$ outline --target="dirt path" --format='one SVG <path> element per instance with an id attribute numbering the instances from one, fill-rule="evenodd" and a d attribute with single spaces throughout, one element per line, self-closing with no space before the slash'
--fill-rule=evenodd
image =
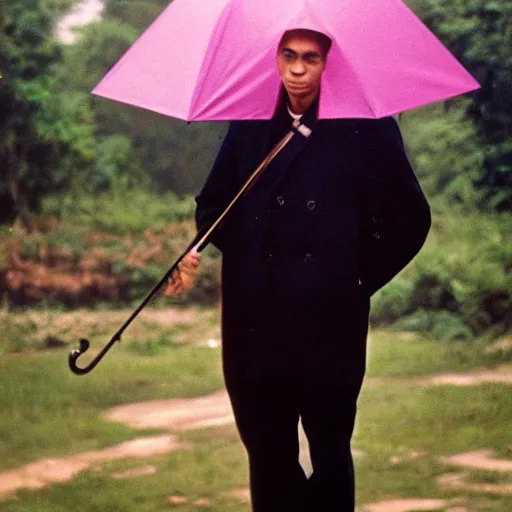
<path id="1" fill-rule="evenodd" d="M 103 450 L 87 452 L 66 458 L 52 459 L 46 459 L 31 463 L 14 470 L 0 472 L 0 499 L 7 497 L 22 489 L 39 489 L 52 484 L 69 481 L 78 473 L 93 466 L 105 461 L 133 458 L 144 458 L 159 455 L 167 454 L 178 449 L 189 448 L 186 444 L 182 442 L 174 435 L 163 435 L 161 436 L 140 438 L 107 448 Z"/>
<path id="2" fill-rule="evenodd" d="M 128 458 L 142 458 L 168 453 L 174 450 L 188 448 L 173 434 L 138 439 L 102 450 L 59 459 L 47 459 L 29 464 L 18 469 L 0 473 L 0 499 L 10 495 L 23 488 L 36 489 L 55 483 L 69 481 L 79 472 L 103 461 Z M 123 423 L 135 429 L 164 429 L 175 432 L 226 425 L 234 422 L 228 396 L 224 390 L 206 396 L 189 399 L 158 400 L 115 407 L 105 412 L 106 419 Z M 512 383 L 511 366 L 491 371 L 473 372 L 466 374 L 446 374 L 413 380 L 417 385 L 442 385 L 446 384 L 471 385 L 493 382 Z M 439 459 L 443 464 L 466 468 L 512 473 L 512 460 L 495 460 L 493 451 L 483 450 Z M 454 508 L 444 500 L 402 499 L 364 505 L 361 512 L 402 512 L 438 509 L 463 511 L 463 507 Z M 448 474 L 441 477 L 437 482 L 441 488 L 494 493 L 512 493 L 512 484 L 481 484 L 467 482 L 465 474 Z M 301 431 L 301 462 L 307 473 L 311 472 L 306 438 Z M 247 501 L 247 489 L 235 490 L 233 496 Z M 151 466 L 137 470 L 150 475 L 155 469 Z M 364 456 L 361 452 L 354 452 L 355 457 Z M 171 321 L 166 313 L 164 321 Z"/>
<path id="3" fill-rule="evenodd" d="M 98 451 L 88 452 L 65 458 L 43 460 L 28 464 L 18 469 L 0 472 L 0 500 L 9 496 L 21 489 L 39 489 L 52 484 L 70 481 L 76 474 L 104 461 L 132 458 L 145 458 L 169 453 L 179 449 L 186 449 L 190 446 L 182 442 L 175 434 L 161 436 L 140 438 Z M 159 400 L 117 407 L 106 412 L 105 416 L 108 420 L 122 422 L 136 429 L 148 429 L 157 428 L 175 431 L 182 431 L 228 424 L 234 422 L 228 397 L 226 392 L 222 391 L 207 396 L 190 399 L 181 399 Z M 153 473 L 154 468 L 151 466 L 137 470 L 135 474 L 129 473 L 113 474 L 114 479 Z"/>
<path id="4" fill-rule="evenodd" d="M 466 494 L 470 492 L 500 495 L 508 495 L 512 494 L 512 483 L 492 484 L 494 483 L 477 483 L 468 481 L 468 475 L 465 473 L 451 473 L 440 476 L 437 480 L 437 483 L 440 488 L 453 491 L 461 491 Z"/>
<path id="5" fill-rule="evenodd" d="M 512 384 L 512 365 L 504 365 L 492 370 L 474 371 L 472 372 L 456 374 L 442 374 L 422 379 L 422 382 L 428 385 L 442 385 L 451 384 L 459 386 L 467 386 L 478 385 L 488 383 L 495 383 Z"/>
<path id="6" fill-rule="evenodd" d="M 362 512 L 389 512 L 430 511 L 447 507 L 447 503 L 445 500 L 431 499 L 402 499 L 400 500 L 389 500 L 378 503 L 365 505 L 362 510 Z"/>
<path id="7" fill-rule="evenodd" d="M 446 373 L 410 378 L 380 377 L 367 378 L 365 382 L 378 384 L 388 382 L 401 383 L 412 386 L 423 386 L 427 387 L 431 386 L 440 385 L 472 386 L 490 383 L 499 383 L 512 385 L 512 365 L 500 365 L 492 370 L 484 370 L 478 369 L 473 371 L 462 373 Z"/>
<path id="8" fill-rule="evenodd" d="M 496 453 L 492 450 L 479 450 L 446 457 L 440 457 L 439 461 L 447 465 L 469 470 L 475 470 L 502 473 L 509 476 L 509 482 L 493 483 L 468 481 L 469 477 L 468 473 L 449 473 L 439 476 L 436 483 L 443 489 L 456 490 L 460 490 L 466 493 L 471 492 L 501 495 L 508 495 L 512 494 L 512 460 L 496 459 Z"/>
<path id="9" fill-rule="evenodd" d="M 470 469 L 479 469 L 489 471 L 512 473 L 512 460 L 501 460 L 494 458 L 495 452 L 491 450 L 480 450 L 456 455 L 448 457 L 443 457 L 439 460 L 445 464 L 457 466 Z"/>
<path id="10" fill-rule="evenodd" d="M 105 416 L 109 421 L 117 421 L 136 429 L 150 429 L 155 428 L 168 429 L 174 431 L 181 431 L 229 424 L 234 421 L 228 396 L 224 390 L 210 395 L 191 399 L 179 399 L 159 400 L 116 407 L 108 411 Z"/>

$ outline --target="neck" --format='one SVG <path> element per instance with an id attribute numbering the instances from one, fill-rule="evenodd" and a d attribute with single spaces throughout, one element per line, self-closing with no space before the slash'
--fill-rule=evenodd
<path id="1" fill-rule="evenodd" d="M 290 110 L 295 114 L 301 115 L 305 113 L 317 98 L 318 96 L 318 90 L 309 95 L 300 97 L 289 95 L 288 96 Z"/>

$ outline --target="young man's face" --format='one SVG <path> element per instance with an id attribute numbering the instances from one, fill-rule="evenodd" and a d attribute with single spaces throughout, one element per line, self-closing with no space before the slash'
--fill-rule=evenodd
<path id="1" fill-rule="evenodd" d="M 325 50 L 318 39 L 312 35 L 293 31 L 286 35 L 280 45 L 277 56 L 277 63 L 278 71 L 289 97 L 302 98 L 310 97 L 315 98 L 319 92 L 322 74 L 324 70 L 326 62 Z"/>

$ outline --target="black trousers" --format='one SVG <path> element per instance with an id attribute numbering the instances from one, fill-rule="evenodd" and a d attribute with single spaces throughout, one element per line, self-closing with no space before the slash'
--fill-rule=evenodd
<path id="1" fill-rule="evenodd" d="M 233 342 L 224 346 L 224 372 L 237 426 L 248 455 L 253 512 L 354 512 L 355 504 L 354 470 L 350 444 L 355 421 L 357 401 L 365 372 L 366 342 L 368 328 L 369 298 L 361 294 L 354 297 L 350 306 L 340 308 L 338 316 L 325 307 L 317 308 L 313 322 L 307 311 L 286 316 L 276 303 L 267 311 L 268 329 L 253 330 L 259 335 L 245 344 L 245 352 L 236 351 L 241 345 L 241 338 L 226 336 L 224 341 Z M 298 421 L 300 417 L 309 443 L 313 473 L 308 479 L 299 463 Z M 225 328 L 224 334 L 232 333 Z"/>
<path id="2" fill-rule="evenodd" d="M 253 512 L 354 512 L 354 470 L 350 447 L 356 412 L 357 391 L 333 387 L 325 388 L 280 382 L 277 378 L 263 382 L 256 382 L 230 393 L 238 429 L 248 454 Z M 309 442 L 313 473 L 308 480 L 298 461 L 299 454 L 298 427 L 299 415 Z"/>

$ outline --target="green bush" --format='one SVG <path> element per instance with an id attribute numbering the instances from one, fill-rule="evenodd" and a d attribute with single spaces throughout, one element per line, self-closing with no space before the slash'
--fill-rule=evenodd
<path id="1" fill-rule="evenodd" d="M 152 266 L 134 267 L 119 260 L 113 267 L 114 274 L 120 277 L 122 283 L 121 290 L 122 299 L 131 301 L 142 300 L 163 276 L 160 270 Z"/>
<path id="2" fill-rule="evenodd" d="M 380 325 L 391 324 L 412 311 L 411 306 L 411 298 L 413 294 L 413 283 L 409 280 L 398 277 L 393 280 L 376 295 L 376 299 L 372 300 L 371 317 L 371 322 Z"/>
<path id="3" fill-rule="evenodd" d="M 502 334 L 512 327 L 512 246 L 508 241 L 512 228 L 512 217 L 508 214 L 483 215 L 434 214 L 432 230 L 425 246 L 413 263 L 398 277 L 374 296 L 372 320 L 379 325 L 392 323 L 402 316 L 413 315 L 409 320 L 399 322 L 398 327 L 417 330 L 417 325 L 423 325 L 430 333 L 438 320 L 444 327 L 439 330 L 440 337 L 444 338 L 443 331 L 454 333 L 454 337 L 466 337 L 468 330 L 474 335 L 479 335 L 491 329 L 493 334 Z M 443 317 L 427 320 L 426 314 L 443 313 Z"/>
<path id="4" fill-rule="evenodd" d="M 163 194 L 152 193 L 142 188 L 121 188 L 98 195 L 86 195 L 80 190 L 76 190 L 65 196 L 56 196 L 45 199 L 44 206 L 44 213 L 56 215 L 76 226 L 92 229 L 116 235 L 137 235 L 149 228 L 158 229 L 171 223 L 179 223 L 193 218 L 195 206 L 194 199 L 190 196 L 181 198 L 170 192 Z"/>
<path id="5" fill-rule="evenodd" d="M 461 318 L 447 311 L 428 311 L 420 309 L 414 313 L 399 320 L 394 324 L 395 328 L 401 330 L 422 333 L 427 333 L 437 339 L 442 341 L 461 340 L 469 339 L 473 337 L 473 332 L 464 322 Z"/>

